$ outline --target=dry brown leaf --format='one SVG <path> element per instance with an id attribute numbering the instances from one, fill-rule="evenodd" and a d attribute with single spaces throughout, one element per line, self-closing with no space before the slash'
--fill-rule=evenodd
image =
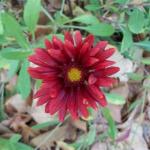
<path id="1" fill-rule="evenodd" d="M 9 109 L 9 107 L 13 107 L 16 111 L 17 109 L 17 112 L 22 113 L 27 111 L 27 106 L 26 101 L 22 99 L 21 95 L 17 94 L 11 97 L 7 100 L 5 106 L 6 104 L 6 109 Z"/>
<path id="2" fill-rule="evenodd" d="M 72 120 L 71 123 L 73 127 L 74 125 L 74 127 L 79 129 L 85 132 L 87 131 L 87 123 L 85 121 L 79 120 Z"/>
<path id="3" fill-rule="evenodd" d="M 31 144 L 37 147 L 37 146 L 41 145 L 42 148 L 47 147 L 49 147 L 54 146 L 54 142 L 59 141 L 61 141 L 65 139 L 67 134 L 68 134 L 68 125 L 64 125 L 58 128 L 54 131 L 52 130 L 45 133 L 41 134 L 40 135 L 36 137 L 31 140 Z M 40 144 L 44 141 L 45 141 L 42 145 Z"/>

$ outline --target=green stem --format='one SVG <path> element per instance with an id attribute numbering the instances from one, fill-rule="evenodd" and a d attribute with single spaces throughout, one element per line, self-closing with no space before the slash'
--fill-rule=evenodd
<path id="1" fill-rule="evenodd" d="M 42 6 L 42 10 L 47 17 L 53 22 L 55 22 L 55 21 L 51 15 L 51 14 L 47 12 L 47 10 L 43 7 Z"/>
<path id="2" fill-rule="evenodd" d="M 60 9 L 60 14 L 63 14 L 64 4 L 65 6 L 65 0 L 62 0 L 61 11 Z"/>

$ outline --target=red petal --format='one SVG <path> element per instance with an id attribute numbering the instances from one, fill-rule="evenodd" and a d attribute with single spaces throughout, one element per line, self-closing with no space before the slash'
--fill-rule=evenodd
<path id="1" fill-rule="evenodd" d="M 92 66 L 99 62 L 99 59 L 93 57 L 89 57 L 89 59 L 87 59 L 86 63 L 85 61 L 85 66 L 89 66 L 87 67 Z"/>
<path id="2" fill-rule="evenodd" d="M 63 49 L 63 44 L 61 40 L 55 36 L 53 36 L 52 40 L 54 47 L 54 48 L 62 50 L 60 49 Z"/>
<path id="3" fill-rule="evenodd" d="M 108 67 L 110 68 L 106 68 L 102 73 L 106 75 L 112 75 L 116 73 L 120 70 L 118 67 Z"/>
<path id="4" fill-rule="evenodd" d="M 103 69 L 116 63 L 113 61 L 105 60 L 105 61 L 100 63 L 95 66 L 95 68 L 96 70 Z"/>
<path id="5" fill-rule="evenodd" d="M 82 36 L 80 32 L 81 31 L 76 31 L 75 34 L 75 38 L 76 46 L 80 45 L 82 42 Z"/>
<path id="6" fill-rule="evenodd" d="M 86 41 L 86 44 L 85 42 L 80 50 L 80 54 L 83 55 L 89 50 L 89 45 Z"/>
<path id="7" fill-rule="evenodd" d="M 45 39 L 45 45 L 46 49 L 48 49 L 52 48 L 52 46 L 51 42 L 47 39 Z"/>
<path id="8" fill-rule="evenodd" d="M 95 47 L 99 48 L 100 50 L 104 50 L 106 47 L 108 43 L 107 41 L 101 41 L 97 43 Z"/>
<path id="9" fill-rule="evenodd" d="M 91 85 L 95 83 L 97 80 L 97 78 L 92 74 L 91 74 L 88 79 L 88 83 Z"/>
<path id="10" fill-rule="evenodd" d="M 77 93 L 77 99 L 79 111 L 82 115 L 83 117 L 87 118 L 89 115 L 89 113 L 87 109 L 87 106 L 83 103 L 84 97 L 82 97 L 82 94 L 79 90 Z"/>
<path id="11" fill-rule="evenodd" d="M 39 98 L 38 97 L 37 106 L 39 106 L 44 104 L 51 99 L 50 98 L 49 96 L 43 96 Z"/>
<path id="12" fill-rule="evenodd" d="M 99 56 L 100 61 L 103 61 L 111 56 L 115 51 L 115 49 L 113 48 L 111 48 L 102 52 L 101 53 Z"/>
<path id="13" fill-rule="evenodd" d="M 88 43 L 89 44 L 89 48 L 91 48 L 92 44 L 93 46 L 94 40 L 94 36 L 91 34 L 89 34 L 85 39 L 83 42 L 85 43 L 83 44 Z"/>
<path id="14" fill-rule="evenodd" d="M 116 80 L 116 79 L 111 78 L 107 77 L 103 78 L 101 78 L 98 80 L 98 84 L 99 86 L 108 87 L 112 86 L 114 82 L 115 84 Z"/>
<path id="15" fill-rule="evenodd" d="M 106 41 L 100 41 L 100 43 L 99 41 L 93 49 L 92 48 L 90 53 L 92 53 L 89 55 L 94 56 L 99 53 L 103 51 L 107 45 L 109 43 Z"/>
<path id="16" fill-rule="evenodd" d="M 99 88 L 93 85 L 91 85 L 90 87 L 89 85 L 89 90 L 88 90 L 92 97 L 96 99 L 100 104 L 102 106 L 106 106 L 107 104 L 106 100 L 104 95 Z"/>
<path id="17" fill-rule="evenodd" d="M 65 47 L 64 48 L 67 55 L 71 58 L 73 58 L 75 54 L 75 49 L 71 42 L 67 40 L 65 40 Z"/>
<path id="18" fill-rule="evenodd" d="M 72 36 L 70 33 L 71 32 L 65 32 L 65 40 L 67 40 L 71 42 L 73 44 L 74 44 Z"/>

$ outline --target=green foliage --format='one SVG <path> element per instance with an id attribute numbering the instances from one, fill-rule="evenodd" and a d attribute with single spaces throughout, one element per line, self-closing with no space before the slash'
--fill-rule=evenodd
<path id="1" fill-rule="evenodd" d="M 108 133 L 113 140 L 116 138 L 117 133 L 117 129 L 114 121 L 110 113 L 110 110 L 107 108 L 101 108 L 103 115 L 108 122 L 109 126 L 108 131 Z"/>
<path id="2" fill-rule="evenodd" d="M 131 80 L 140 81 L 144 78 L 144 76 L 140 74 L 136 73 L 129 73 L 127 74 L 128 76 Z"/>
<path id="3" fill-rule="evenodd" d="M 60 122 L 57 120 L 54 120 L 50 121 L 42 123 L 32 126 L 32 128 L 38 130 L 36 129 L 40 130 L 38 129 L 43 129 L 47 127 L 56 125 Z"/>
<path id="4" fill-rule="evenodd" d="M 143 41 L 135 43 L 134 44 L 134 45 L 139 46 L 145 49 L 145 50 L 150 52 L 150 41 Z"/>
<path id="5" fill-rule="evenodd" d="M 87 14 L 83 15 L 73 18 L 71 21 L 83 23 L 89 25 L 93 25 L 91 24 L 95 25 L 93 24 L 99 24 L 99 20 L 94 16 L 92 15 Z"/>
<path id="6" fill-rule="evenodd" d="M 142 63 L 146 65 L 150 65 L 150 58 L 143 58 L 141 61 Z"/>
<path id="7" fill-rule="evenodd" d="M 100 6 L 96 4 L 89 4 L 91 5 L 87 5 L 86 4 L 85 9 L 91 11 L 95 11 L 100 9 Z"/>
<path id="8" fill-rule="evenodd" d="M 91 125 L 90 128 L 89 132 L 87 134 L 80 136 L 79 140 L 76 142 L 70 145 L 72 146 L 76 149 L 79 150 L 86 149 L 87 148 L 94 143 L 96 136 L 96 129 L 94 125 Z"/>
<path id="9" fill-rule="evenodd" d="M 89 26 L 83 27 L 83 29 L 91 33 L 96 36 L 103 36 L 103 37 L 107 36 L 111 36 L 114 32 L 114 28 L 109 24 L 104 23 L 100 23 L 98 24 L 97 24 Z"/>
<path id="10" fill-rule="evenodd" d="M 26 56 L 28 56 L 33 52 L 30 50 L 16 49 L 9 47 L 11 48 L 8 47 L 3 49 L 2 49 L 0 53 L 1 55 L 2 56 L 7 59 L 13 60 L 20 59 L 24 59 L 28 57 Z"/>
<path id="11" fill-rule="evenodd" d="M 6 35 L 14 37 L 20 46 L 24 48 L 28 48 L 28 44 L 23 33 L 20 25 L 19 24 L 12 16 L 5 12 L 3 12 L 2 14 L 1 12 L 3 26 L 4 26 L 5 33 Z"/>
<path id="12" fill-rule="evenodd" d="M 121 51 L 122 53 L 126 51 L 128 51 L 128 50 L 133 44 L 132 36 L 131 32 L 127 29 L 123 29 L 123 39 L 121 45 Z"/>
<path id="13" fill-rule="evenodd" d="M 121 96 L 121 95 L 113 93 L 105 93 L 107 101 L 108 101 L 108 103 L 117 105 L 121 105 L 125 104 L 126 100 L 125 101 L 124 97 Z"/>
<path id="14" fill-rule="evenodd" d="M 0 149 L 3 150 L 33 150 L 33 148 L 27 145 L 20 142 L 17 142 L 20 140 L 21 136 L 16 134 L 14 135 L 9 139 L 5 139 L 0 137 Z"/>
<path id="15" fill-rule="evenodd" d="M 27 2 L 24 9 L 24 20 L 29 30 L 29 31 L 33 33 L 37 24 L 39 16 L 39 15 L 41 8 L 41 0 L 27 0 Z"/>
<path id="16" fill-rule="evenodd" d="M 137 33 L 141 33 L 143 30 L 143 29 L 145 22 L 144 13 L 140 10 L 136 8 L 131 13 L 131 15 L 130 13 L 128 24 L 130 31 L 137 34 Z"/>
<path id="17" fill-rule="evenodd" d="M 18 89 L 21 94 L 23 98 L 23 99 L 28 98 L 26 97 L 30 94 L 31 86 L 29 74 L 28 75 L 27 69 L 29 65 L 29 62 L 26 60 L 24 60 L 20 71 L 19 74 L 18 85 Z"/>

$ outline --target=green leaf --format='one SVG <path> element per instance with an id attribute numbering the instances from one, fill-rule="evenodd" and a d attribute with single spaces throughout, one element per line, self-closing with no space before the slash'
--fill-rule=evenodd
<path id="1" fill-rule="evenodd" d="M 134 43 L 134 45 L 139 46 L 145 49 L 145 50 L 150 52 L 150 41 L 141 41 L 143 42 L 138 42 Z"/>
<path id="2" fill-rule="evenodd" d="M 14 134 L 9 140 L 10 142 L 15 144 L 21 139 L 21 135 L 19 134 Z"/>
<path id="3" fill-rule="evenodd" d="M 8 73 L 8 78 L 10 79 L 14 76 L 18 69 L 19 65 L 19 61 L 17 60 L 13 60 L 9 61 L 9 63 L 10 65 Z"/>
<path id="4" fill-rule="evenodd" d="M 99 20 L 94 16 L 89 14 L 84 14 L 86 15 L 77 16 L 77 17 L 72 19 L 72 20 L 69 21 L 73 22 L 78 22 L 83 23 L 89 25 L 99 24 Z"/>
<path id="5" fill-rule="evenodd" d="M 14 37 L 20 46 L 24 48 L 28 48 L 28 44 L 23 34 L 21 27 L 15 19 L 10 15 L 4 12 L 5 13 L 1 13 L 3 26 L 4 26 L 4 29 L 7 35 L 12 36 Z"/>
<path id="6" fill-rule="evenodd" d="M 33 148 L 27 145 L 20 142 L 14 143 L 9 140 L 10 139 L 5 139 L 0 137 L 0 150 L 33 150 Z"/>
<path id="7" fill-rule="evenodd" d="M 70 20 L 66 15 L 62 14 L 58 11 L 57 11 L 54 16 L 55 17 L 55 21 L 60 25 L 62 25 L 70 21 Z"/>
<path id="8" fill-rule="evenodd" d="M 9 60 L 7 59 L 6 59 L 0 55 L 0 69 L 3 68 L 4 69 L 8 69 L 10 66 Z"/>
<path id="9" fill-rule="evenodd" d="M 0 34 L 1 36 L 4 32 L 2 21 L 1 12 L 0 14 Z"/>
<path id="10" fill-rule="evenodd" d="M 87 5 L 86 4 L 85 9 L 91 11 L 95 11 L 100 9 L 100 6 L 96 4 L 89 4 L 91 5 Z"/>
<path id="11" fill-rule="evenodd" d="M 125 4 L 129 2 L 131 0 L 115 0 L 115 2 L 121 4 Z"/>
<path id="12" fill-rule="evenodd" d="M 113 29 L 112 25 L 104 23 L 99 23 L 99 24 L 83 27 L 81 28 L 91 33 L 96 36 L 111 36 L 114 32 L 114 27 Z"/>
<path id="13" fill-rule="evenodd" d="M 30 82 L 30 78 L 28 73 L 27 70 L 29 64 L 30 63 L 26 60 L 25 59 L 22 65 L 22 67 L 19 73 L 18 86 L 18 88 L 23 98 L 23 99 L 27 98 L 27 97 L 30 93 L 31 87 Z"/>
<path id="14" fill-rule="evenodd" d="M 41 0 L 27 0 L 27 3 L 25 4 L 24 13 L 24 17 L 23 15 L 25 23 L 28 27 L 30 32 L 31 32 L 33 33 L 36 27 L 38 21 L 39 15 L 40 12 L 42 7 L 41 6 Z"/>
<path id="15" fill-rule="evenodd" d="M 121 95 L 113 93 L 105 93 L 107 101 L 108 101 L 108 103 L 117 105 L 121 105 L 125 104 L 126 100 L 125 101 L 124 97 L 121 96 Z"/>
<path id="16" fill-rule="evenodd" d="M 52 120 L 54 121 L 50 121 L 42 123 L 32 126 L 32 129 L 39 129 L 37 130 L 41 129 L 51 126 L 57 125 L 59 122 L 58 120 Z"/>
<path id="17" fill-rule="evenodd" d="M 32 52 L 31 50 L 26 50 L 18 49 L 8 48 L 4 48 L 4 50 L 3 48 L 1 52 L 0 52 L 3 57 L 9 59 L 13 60 L 16 59 L 23 59 L 30 55 Z"/>
<path id="18" fill-rule="evenodd" d="M 137 34 L 137 33 L 141 33 L 145 23 L 144 13 L 140 10 L 136 8 L 131 13 L 129 17 L 128 24 L 128 28 L 129 26 L 130 31 Z"/>
<path id="19" fill-rule="evenodd" d="M 87 137 L 86 135 L 86 144 L 89 146 L 93 144 L 95 140 L 96 136 L 96 129 L 94 125 L 93 124 L 90 128 L 90 132 L 89 130 Z"/>
<path id="20" fill-rule="evenodd" d="M 114 140 L 117 134 L 117 129 L 114 121 L 112 117 L 109 109 L 107 108 L 101 108 L 102 112 L 103 115 L 108 122 L 109 126 L 108 133 L 113 140 Z"/>
<path id="21" fill-rule="evenodd" d="M 128 48 L 130 48 L 131 47 L 133 43 L 132 36 L 131 32 L 127 29 L 124 29 L 123 32 L 123 39 L 121 45 L 121 51 L 122 53 L 128 50 Z"/>
<path id="22" fill-rule="evenodd" d="M 142 63 L 146 65 L 150 65 L 150 58 L 143 58 L 141 61 Z"/>
<path id="23" fill-rule="evenodd" d="M 136 73 L 127 73 L 128 76 L 131 80 L 140 81 L 144 78 L 143 75 Z"/>

